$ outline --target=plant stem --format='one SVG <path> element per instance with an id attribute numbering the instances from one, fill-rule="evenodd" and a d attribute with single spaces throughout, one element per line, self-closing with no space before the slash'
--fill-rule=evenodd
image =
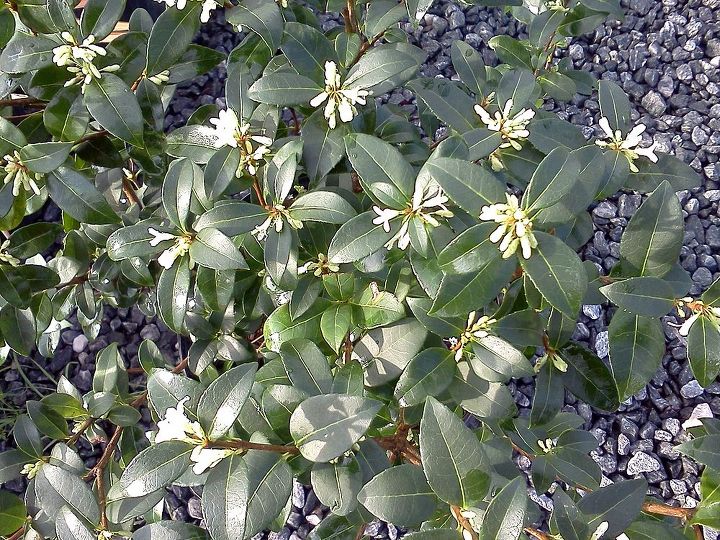
<path id="1" fill-rule="evenodd" d="M 204 447 L 211 448 L 240 449 L 247 450 L 257 450 L 284 453 L 299 454 L 299 449 L 293 445 L 279 445 L 260 443 L 236 439 L 223 441 L 209 441 Z"/>
<path id="2" fill-rule="evenodd" d="M 75 433 L 68 439 L 67 444 L 69 446 L 76 444 L 80 438 L 89 427 L 93 424 L 94 420 L 92 417 L 89 417 L 80 425 L 76 433 Z"/>
<path id="3" fill-rule="evenodd" d="M 450 509 L 453 516 L 458 523 L 469 535 L 472 540 L 478 540 L 478 536 L 477 532 L 473 529 L 468 519 L 463 516 L 461 508 L 455 505 L 451 505 Z M 467 537 L 464 534 L 463 537 Z"/>
<path id="4" fill-rule="evenodd" d="M 26 98 L 6 99 L 0 99 L 0 107 L 11 106 L 41 106 L 43 107 L 47 105 L 47 103 L 41 100 L 35 98 L 27 97 Z"/>
<path id="5" fill-rule="evenodd" d="M 25 531 L 24 525 L 16 531 L 10 536 L 6 539 L 9 540 L 19 540 L 23 535 Z"/>
<path id="6" fill-rule="evenodd" d="M 542 531 L 528 527 L 524 528 L 524 532 L 528 535 L 537 539 L 538 540 L 552 540 L 552 536 Z"/>

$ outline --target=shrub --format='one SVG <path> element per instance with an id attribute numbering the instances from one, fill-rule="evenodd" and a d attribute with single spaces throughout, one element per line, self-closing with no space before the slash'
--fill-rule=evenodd
<path id="1" fill-rule="evenodd" d="M 665 349 L 661 317 L 678 310 L 694 376 L 705 386 L 718 375 L 720 283 L 698 299 L 686 298 L 691 281 L 677 262 L 683 238 L 683 216 L 675 191 L 700 185 L 690 167 L 669 156 L 659 156 L 642 140 L 643 125 L 632 126 L 628 99 L 614 82 L 597 84 L 602 117 L 595 141 L 587 141 L 579 129 L 543 109 L 544 102 L 592 93 L 597 83 L 556 51 L 569 37 L 593 30 L 607 15 L 622 16 L 617 1 L 586 0 L 510 8 L 528 27 L 528 40 L 496 35 L 489 43 L 502 64 L 488 67 L 468 44 L 455 42 L 450 53 L 460 80 L 417 77 L 426 53 L 409 43 L 398 22 L 418 23 L 431 3 L 427 0 L 268 1 L 226 2 L 226 18 L 248 35 L 228 56 L 190 42 L 217 2 L 174 0 L 155 22 L 141 9 L 134 10 L 128 32 L 105 44 L 124 9 L 124 0 L 89 0 L 78 21 L 70 0 L 15 0 L 0 6 L 1 154 L 6 175 L 0 194 L 0 229 L 10 231 L 0 254 L 0 329 L 8 355 L 51 354 L 72 311 L 89 339 L 97 336 L 104 306 L 138 307 L 193 343 L 177 364 L 146 339 L 136 358 L 123 358 L 114 343 L 97 354 L 92 389 L 84 394 L 63 377 L 56 392 L 28 405 L 13 427 L 16 448 L 0 454 L 0 483 L 24 475 L 29 479 L 24 502 L 5 491 L 0 497 L 1 533 L 16 538 L 242 539 L 282 525 L 289 510 L 293 478 L 310 485 L 331 511 L 309 538 L 361 539 L 365 524 L 377 517 L 414 530 L 409 539 L 543 538 L 683 537 L 677 526 L 718 525 L 719 421 L 707 421 L 681 450 L 707 466 L 701 484 L 704 498 L 698 509 L 678 509 L 645 499 L 647 484 L 643 478 L 601 486 L 602 473 L 589 454 L 598 444 L 577 415 L 562 411 L 565 389 L 595 408 L 610 411 L 644 387 L 660 365 Z M 594 230 L 588 208 L 620 189 L 648 194 L 621 237 L 619 262 L 606 274 L 576 254 Z M 164 112 L 177 84 L 227 61 L 226 109 L 200 106 L 183 128 L 164 133 Z M 604 361 L 571 337 L 582 304 L 616 304 L 609 330 L 609 357 Z M 165 487 L 201 486 L 206 529 L 160 519 Z M 528 495 L 527 478 L 514 464 L 513 455 L 532 462 L 529 478 L 536 493 L 551 492 L 555 508 L 541 533 L 542 513 Z M 535 395 L 529 415 L 519 416 L 507 382 L 535 376 Z M 412 90 L 418 101 L 414 113 L 379 99 L 400 86 Z M 342 11 L 346 27 L 322 32 L 315 12 Z M 82 440 L 105 448 L 89 470 L 76 450 Z M 62 210 L 61 223 L 37 220 L 41 207 L 52 202 Z M 158 427 L 144 433 L 139 409 L 148 407 Z"/>

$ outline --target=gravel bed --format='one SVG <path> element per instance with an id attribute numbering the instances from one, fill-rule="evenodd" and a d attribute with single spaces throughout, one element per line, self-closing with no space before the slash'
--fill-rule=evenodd
<path id="1" fill-rule="evenodd" d="M 624 22 L 610 21 L 591 34 L 572 41 L 565 51 L 577 68 L 590 71 L 598 78 L 617 81 L 631 97 L 633 122 L 647 124 L 646 137 L 652 137 L 660 150 L 680 157 L 702 175 L 703 187 L 678 194 L 685 213 L 686 229 L 680 264 L 693 279 L 692 295 L 699 295 L 720 273 L 720 0 L 622 0 L 627 13 Z M 699 500 L 699 465 L 679 454 L 673 447 L 687 438 L 681 424 L 690 417 L 720 416 L 720 381 L 703 390 L 694 379 L 686 359 L 685 341 L 679 336 L 674 317 L 665 318 L 666 352 L 662 368 L 642 392 L 625 402 L 615 414 L 605 414 L 567 395 L 565 409 L 579 414 L 600 443 L 592 455 L 601 468 L 607 482 L 644 475 L 650 484 L 650 494 L 676 505 L 693 507 Z M 55 357 L 47 360 L 40 357 L 19 360 L 23 373 L 5 366 L 0 373 L 0 396 L 17 407 L 38 396 L 24 383 L 23 374 L 41 389 L 51 386 L 42 369 L 57 377 L 63 373 L 84 392 L 90 388 L 96 352 L 112 342 L 118 343 L 122 355 L 136 366 L 136 353 L 141 339 L 153 339 L 168 357 L 178 357 L 180 344 L 161 322 L 146 318 L 139 309 L 106 309 L 97 340 L 89 341 L 74 327 L 64 331 Z M 494 54 L 486 44 L 492 36 L 502 34 L 521 36 L 525 28 L 499 10 L 461 7 L 452 1 L 440 0 L 416 29 L 406 25 L 412 41 L 430 54 L 423 68 L 422 75 L 454 77 L 448 50 L 453 40 L 462 39 L 480 51 L 487 64 L 495 64 Z M 642 201 L 640 195 L 625 193 L 601 203 L 593 209 L 594 237 L 582 250 L 583 258 L 593 262 L 606 271 L 618 261 L 621 232 Z M 165 121 L 168 128 L 181 126 L 198 105 L 212 103 L 223 106 L 225 68 L 221 66 L 178 89 Z M 312 491 L 296 483 L 292 494 L 293 509 L 285 529 L 267 536 L 270 540 L 302 540 L 326 512 Z M 574 338 L 586 342 L 603 358 L 608 354 L 607 327 L 611 314 L 605 306 L 585 305 Z M 545 107 L 581 127 L 587 138 L 598 133 L 599 106 L 596 97 L 578 97 L 569 104 L 548 101 Z M 200 490 L 173 487 L 165 499 L 169 518 L 201 523 Z M 205 26 L 197 42 L 229 53 L 241 41 L 218 12 L 215 22 Z M 532 380 L 510 381 L 510 388 L 521 411 L 530 407 L 533 393 Z M 389 525 L 373 521 L 365 533 L 371 537 L 396 539 L 403 531 Z M 414 100 L 410 92 L 402 89 L 383 99 L 412 109 Z M 339 17 L 321 16 L 324 29 L 343 24 Z M 98 453 L 87 444 L 81 452 L 91 466 Z M 6 486 L 20 492 L 24 485 L 21 480 Z M 705 528 L 706 539 L 717 540 L 718 534 Z M 544 495 L 537 500 L 546 509 L 552 504 Z M 529 468 L 529 462 L 518 457 L 520 468 Z"/>

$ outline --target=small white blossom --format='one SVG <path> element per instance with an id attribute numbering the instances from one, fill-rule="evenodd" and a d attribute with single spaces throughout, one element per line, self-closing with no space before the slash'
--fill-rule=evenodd
<path id="1" fill-rule="evenodd" d="M 366 98 L 370 93 L 366 90 L 358 88 L 349 89 L 343 88 L 340 75 L 337 69 L 337 65 L 332 61 L 326 61 L 325 66 L 325 89 L 311 100 L 310 105 L 315 108 L 327 101 L 324 111 L 324 116 L 328 120 L 328 124 L 331 129 L 335 128 L 337 124 L 337 115 L 339 114 L 340 120 L 345 123 L 350 122 L 357 114 L 356 104 L 366 105 Z"/>
<path id="2" fill-rule="evenodd" d="M 173 265 L 176 259 L 185 255 L 189 250 L 192 240 L 189 236 L 177 236 L 173 234 L 159 231 L 151 227 L 147 230 L 153 237 L 149 242 L 151 246 L 155 247 L 164 241 L 174 240 L 173 246 L 163 251 L 158 259 L 159 264 L 166 269 L 170 269 Z"/>
<path id="3" fill-rule="evenodd" d="M 240 149 L 241 158 L 236 175 L 240 177 L 244 169 L 251 175 L 255 175 L 261 163 L 269 152 L 273 141 L 270 137 L 259 135 L 250 134 L 251 125 L 247 123 L 241 125 L 235 112 L 231 109 L 220 110 L 217 118 L 210 119 L 210 123 L 214 125 L 217 138 L 215 145 L 216 149 L 226 146 Z"/>
<path id="4" fill-rule="evenodd" d="M 170 73 L 169 70 L 165 70 L 157 74 L 149 77 L 148 76 L 148 80 L 158 86 L 160 86 L 168 82 Z"/>
<path id="5" fill-rule="evenodd" d="M 82 43 L 78 43 L 74 36 L 68 32 L 62 32 L 61 37 L 66 43 L 53 49 L 53 62 L 60 67 L 64 67 L 76 77 L 66 82 L 65 87 L 81 83 L 83 94 L 86 86 L 94 79 L 100 79 L 103 73 L 111 73 L 120 69 L 119 65 L 113 65 L 102 68 L 98 68 L 94 63 L 98 56 L 103 56 L 107 54 L 105 49 L 95 44 L 95 36 L 91 35 L 84 39 Z"/>
<path id="6" fill-rule="evenodd" d="M 503 258 L 508 258 L 516 252 L 518 247 L 521 247 L 523 258 L 528 259 L 531 255 L 531 250 L 537 247 L 537 241 L 532 230 L 532 221 L 525 211 L 520 208 L 518 198 L 514 195 L 506 194 L 507 203 L 498 203 L 483 207 L 479 218 L 484 221 L 493 221 L 499 224 L 497 228 L 490 236 L 490 241 L 494 243 L 500 242 L 499 249 L 503 254 Z"/>
<path id="7" fill-rule="evenodd" d="M 500 132 L 502 141 L 499 148 L 506 148 L 511 147 L 519 151 L 522 147 L 521 142 L 525 140 L 529 135 L 527 127 L 529 123 L 535 116 L 535 111 L 524 108 L 514 114 L 510 114 L 514 103 L 512 99 L 508 99 L 502 109 L 497 111 L 493 115 L 481 105 L 476 104 L 474 108 L 475 112 L 479 115 L 481 120 L 490 130 Z M 496 157 L 492 163 L 494 169 L 502 168 L 502 165 Z"/>
<path id="8" fill-rule="evenodd" d="M 185 413 L 184 404 L 189 401 L 190 397 L 186 397 L 178 402 L 177 406 L 168 408 L 163 419 L 158 422 L 158 431 L 154 439 L 155 443 L 173 440 L 177 440 L 196 445 L 191 452 L 191 460 L 194 464 L 193 472 L 198 475 L 218 464 L 223 458 L 234 453 L 233 449 L 216 449 L 203 447 L 207 440 L 206 435 L 198 422 L 189 420 Z"/>
<path id="9" fill-rule="evenodd" d="M 524 0 L 524 6 L 532 13 L 537 15 L 547 10 L 566 12 L 570 10 L 565 5 L 563 0 Z"/>
<path id="10" fill-rule="evenodd" d="M 286 220 L 293 228 L 298 229 L 303 228 L 303 222 L 291 217 L 287 209 L 282 204 L 277 204 L 271 209 L 267 219 L 261 224 L 257 226 L 251 231 L 251 235 L 255 236 L 258 241 L 264 241 L 269 230 L 272 226 L 277 233 L 281 232 Z"/>
<path id="11" fill-rule="evenodd" d="M 608 529 L 609 525 L 607 521 L 602 521 L 598 526 L 595 531 L 591 534 L 590 540 L 600 540 Z"/>
<path id="12" fill-rule="evenodd" d="M 13 183 L 13 187 L 12 192 L 14 196 L 18 196 L 21 190 L 31 191 L 36 195 L 40 195 L 40 189 L 37 183 L 42 177 L 42 175 L 31 171 L 23 164 L 18 151 L 14 151 L 13 154 L 8 154 L 3 157 L 5 175 L 3 183 L 6 184 Z"/>
<path id="13" fill-rule="evenodd" d="M 714 319 L 720 322 L 720 307 L 716 307 L 706 304 L 699 300 L 696 300 L 690 297 L 686 297 L 675 301 L 678 316 L 687 320 L 679 327 L 679 334 L 684 337 L 687 337 L 692 326 L 699 317 L 703 316 Z"/>
<path id="14" fill-rule="evenodd" d="M 288 7 L 288 0 L 275 0 L 281 7 L 286 8 Z"/>
<path id="15" fill-rule="evenodd" d="M 28 480 L 32 480 L 36 476 L 44 462 L 40 460 L 31 463 L 25 464 L 21 470 L 21 474 L 27 476 Z"/>
<path id="16" fill-rule="evenodd" d="M 1 246 L 0 244 L 0 263 L 5 263 L 15 267 L 19 265 L 21 261 L 15 257 L 6 252 L 10 242 L 9 240 L 5 240 Z"/>
<path id="17" fill-rule="evenodd" d="M 455 349 L 455 360 L 458 361 L 462 358 L 465 346 L 472 342 L 475 342 L 483 339 L 490 335 L 490 327 L 495 324 L 497 320 L 488 316 L 482 315 L 475 311 L 469 312 L 465 330 L 461 335 L 459 339 L 455 339 L 453 345 Z"/>
<path id="18" fill-rule="evenodd" d="M 537 443 L 543 452 L 547 453 L 551 452 L 553 448 L 555 448 L 556 444 L 553 439 L 549 438 L 547 438 L 543 441 L 544 440 L 538 440 Z"/>
<path id="19" fill-rule="evenodd" d="M 339 272 L 340 267 L 337 264 L 331 263 L 325 254 L 319 252 L 317 261 L 310 261 L 306 263 L 298 268 L 298 274 L 305 274 L 311 272 L 317 277 L 319 277 L 326 274 Z"/>
<path id="20" fill-rule="evenodd" d="M 433 227 L 441 225 L 436 217 L 448 218 L 454 215 L 445 205 L 449 200 L 439 185 L 433 183 L 422 186 L 417 183 L 414 191 L 412 200 L 408 207 L 402 210 L 383 208 L 373 205 L 373 211 L 378 215 L 373 220 L 373 224 L 382 226 L 385 232 L 390 233 L 390 222 L 399 217 L 403 218 L 399 231 L 384 245 L 391 250 L 397 241 L 398 249 L 404 250 L 410 245 L 409 225 L 412 218 L 416 218 Z"/>
<path id="21" fill-rule="evenodd" d="M 643 124 L 639 124 L 632 129 L 624 140 L 620 130 L 613 131 L 610 126 L 607 118 L 603 117 L 599 120 L 599 124 L 605 135 L 604 140 L 596 140 L 596 144 L 601 147 L 610 149 L 623 154 L 628 161 L 632 172 L 638 172 L 638 169 L 634 162 L 641 156 L 645 157 L 654 163 L 658 161 L 658 157 L 654 152 L 657 145 L 655 142 L 650 147 L 642 148 L 638 147 L 642 140 L 641 136 L 647 127 Z"/>
<path id="22" fill-rule="evenodd" d="M 221 6 L 216 0 L 190 0 L 193 1 L 203 1 L 202 10 L 200 18 L 201 22 L 206 23 L 208 22 L 212 11 Z M 178 10 L 182 10 L 186 7 L 188 0 L 155 0 L 155 2 L 164 3 L 169 7 L 175 6 Z"/>

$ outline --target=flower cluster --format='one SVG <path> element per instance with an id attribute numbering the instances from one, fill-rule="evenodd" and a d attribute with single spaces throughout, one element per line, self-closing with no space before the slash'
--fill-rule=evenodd
<path id="1" fill-rule="evenodd" d="M 456 345 L 455 360 L 458 361 L 462 358 L 464 347 L 469 343 L 480 340 L 490 335 L 489 328 L 497 322 L 496 319 L 483 315 L 479 315 L 475 310 L 468 315 L 468 317 L 465 331 L 461 335 Z"/>
<path id="2" fill-rule="evenodd" d="M 304 274 L 312 272 L 317 277 L 319 277 L 326 274 L 339 272 L 340 268 L 337 264 L 331 263 L 325 254 L 319 252 L 317 261 L 310 261 L 298 268 L 298 274 Z"/>
<path id="3" fill-rule="evenodd" d="M 284 224 L 285 219 L 294 229 L 301 229 L 304 224 L 300 221 L 291 217 L 284 205 L 278 204 L 269 210 L 268 218 L 261 224 L 255 227 L 251 232 L 252 235 L 256 237 L 258 241 L 263 241 L 267 236 L 268 230 L 272 227 L 274 227 L 276 232 L 281 232 Z"/>
<path id="4" fill-rule="evenodd" d="M 208 441 L 206 435 L 198 422 L 189 420 L 185 413 L 184 404 L 189 401 L 190 397 L 186 397 L 179 401 L 175 408 L 171 407 L 166 410 L 164 419 L 158 422 L 158 431 L 154 439 L 155 443 L 173 440 L 184 441 L 197 446 L 191 451 L 191 459 L 194 463 L 193 472 L 198 475 L 215 466 L 224 458 L 234 453 L 233 449 L 220 449 L 206 448 L 205 445 Z"/>
<path id="5" fill-rule="evenodd" d="M 551 452 L 556 446 L 556 442 L 551 438 L 547 438 L 544 440 L 538 440 L 537 443 L 541 450 L 546 454 Z"/>
<path id="6" fill-rule="evenodd" d="M 720 307 L 713 307 L 706 304 L 699 300 L 696 300 L 690 297 L 685 297 L 676 301 L 677 312 L 680 316 L 686 318 L 685 322 L 679 327 L 679 334 L 684 337 L 688 336 L 691 327 L 700 316 L 704 316 L 714 318 L 720 320 Z M 686 309 L 690 313 L 689 317 L 686 313 Z"/>
<path id="7" fill-rule="evenodd" d="M 161 232 L 151 227 L 147 230 L 153 237 L 150 241 L 150 246 L 156 247 L 160 242 L 174 240 L 174 245 L 162 252 L 158 260 L 159 264 L 166 269 L 170 269 L 173 265 L 176 259 L 185 255 L 188 251 L 192 242 L 192 238 L 188 236 L 178 236 L 171 233 Z"/>
<path id="8" fill-rule="evenodd" d="M 334 61 L 326 61 L 325 66 L 325 89 L 310 101 L 311 107 L 317 107 L 327 101 L 324 111 L 324 116 L 328 120 L 328 124 L 331 129 L 335 128 L 337 124 L 337 114 L 339 114 L 340 120 L 345 123 L 350 122 L 357 114 L 356 104 L 365 105 L 369 91 L 358 88 L 348 89 L 342 87 L 340 74 L 338 73 L 337 66 Z"/>
<path id="9" fill-rule="evenodd" d="M 75 74 L 74 78 L 66 82 L 65 87 L 81 83 L 83 92 L 86 85 L 91 83 L 93 79 L 100 79 L 103 72 L 110 73 L 120 70 L 120 66 L 116 64 L 99 69 L 94 63 L 98 56 L 103 56 L 107 54 L 105 49 L 95 44 L 95 38 L 92 34 L 86 38 L 80 44 L 70 32 L 62 32 L 61 37 L 66 43 L 53 49 L 53 62 L 60 67 L 65 67 L 71 73 Z"/>
<path id="10" fill-rule="evenodd" d="M 638 172 L 638 169 L 634 162 L 642 155 L 654 163 L 658 161 L 658 157 L 654 152 L 657 143 L 645 148 L 639 148 L 638 146 L 642 141 L 641 136 L 647 127 L 643 124 L 639 124 L 632 129 L 624 140 L 620 130 L 612 130 L 606 117 L 602 117 L 598 122 L 605 135 L 604 140 L 597 140 L 596 144 L 601 147 L 609 149 L 623 154 L 628 161 L 632 172 Z"/>
<path id="11" fill-rule="evenodd" d="M 535 111 L 523 108 L 515 114 L 511 114 L 512 109 L 514 104 L 513 99 L 508 99 L 502 109 L 497 111 L 492 116 L 489 111 L 479 104 L 475 105 L 474 110 L 489 130 L 500 132 L 502 141 L 499 148 L 506 148 L 511 147 L 519 151 L 522 147 L 521 142 L 529 136 L 528 125 L 535 115 Z M 493 169 L 498 170 L 502 168 L 502 164 L 494 153 L 490 158 Z"/>
<path id="12" fill-rule="evenodd" d="M 18 196 L 22 187 L 27 191 L 31 191 L 37 195 L 40 195 L 40 189 L 37 183 L 43 176 L 40 174 L 31 172 L 23 163 L 17 150 L 12 153 L 4 156 L 3 159 L 5 162 L 4 170 L 6 174 L 3 182 L 4 184 L 13 183 L 13 188 L 12 192 L 14 196 Z"/>
<path id="13" fill-rule="evenodd" d="M 532 221 L 525 211 L 520 208 L 518 198 L 514 195 L 506 194 L 507 203 L 498 203 L 483 207 L 479 218 L 484 221 L 493 221 L 499 224 L 495 231 L 490 235 L 490 241 L 494 243 L 500 242 L 499 248 L 502 253 L 503 258 L 508 258 L 516 252 L 518 247 L 521 247 L 523 258 L 528 259 L 531 255 L 532 249 L 537 248 L 537 241 L 532 230 Z"/>
<path id="14" fill-rule="evenodd" d="M 196 0 L 203 2 L 202 7 L 202 12 L 200 18 L 201 22 L 205 23 L 208 22 L 212 11 L 221 6 L 216 0 Z M 186 7 L 188 0 L 155 0 L 156 2 L 164 3 L 169 7 L 175 6 L 177 9 L 182 10 Z"/>
<path id="15" fill-rule="evenodd" d="M 239 149 L 241 154 L 240 162 L 236 173 L 238 177 L 242 176 L 242 171 L 246 170 L 251 175 L 255 175 L 261 163 L 269 152 L 273 141 L 270 137 L 259 135 L 254 135 L 250 133 L 251 124 L 247 123 L 241 125 L 235 112 L 229 109 L 219 111 L 217 118 L 209 119 L 214 126 L 217 139 L 215 143 L 216 148 L 227 146 Z"/>
<path id="16" fill-rule="evenodd" d="M 6 252 L 10 242 L 9 240 L 5 240 L 1 246 L 0 244 L 0 263 L 4 263 L 13 266 L 19 266 L 21 261 L 15 257 Z"/>
<path id="17" fill-rule="evenodd" d="M 377 206 L 373 206 L 373 210 L 378 216 L 372 220 L 374 225 L 382 225 L 384 232 L 390 232 L 390 223 L 394 218 L 402 217 L 402 224 L 398 232 L 384 245 L 391 250 L 397 241 L 398 249 L 405 250 L 410 243 L 409 225 L 412 218 L 416 218 L 433 227 L 437 227 L 439 223 L 435 216 L 446 218 L 452 217 L 453 213 L 444 206 L 449 200 L 438 184 L 429 184 L 424 186 L 416 185 L 411 203 L 404 210 L 399 210 L 387 208 L 383 209 Z"/>

